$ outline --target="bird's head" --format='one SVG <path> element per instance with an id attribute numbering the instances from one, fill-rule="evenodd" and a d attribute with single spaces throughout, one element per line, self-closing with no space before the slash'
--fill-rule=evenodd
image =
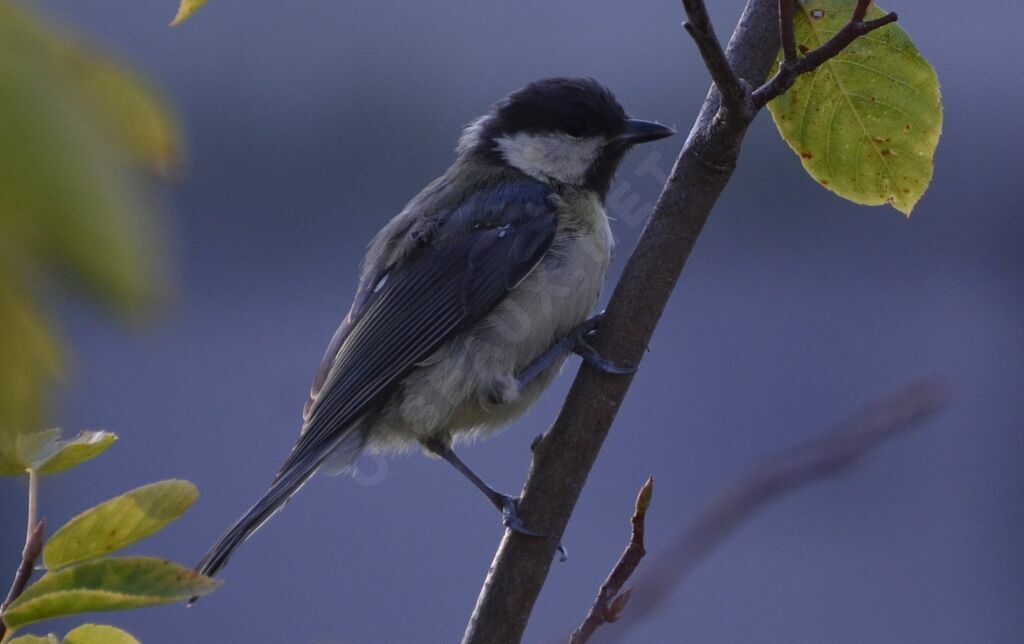
<path id="1" fill-rule="evenodd" d="M 490 112 L 468 125 L 457 148 L 460 154 L 480 155 L 493 162 L 504 164 L 544 182 L 555 182 L 594 190 L 603 197 L 625 153 L 634 145 L 663 138 L 675 133 L 672 129 L 657 123 L 630 118 L 611 92 L 595 80 L 580 78 L 551 78 L 534 82 L 514 92 L 494 105 Z"/>

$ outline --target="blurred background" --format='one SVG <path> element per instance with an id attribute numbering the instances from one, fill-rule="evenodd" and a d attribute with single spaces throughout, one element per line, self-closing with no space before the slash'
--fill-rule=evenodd
<path id="1" fill-rule="evenodd" d="M 741 162 L 694 252 L 564 538 L 571 559 L 553 567 L 525 639 L 544 642 L 574 629 L 625 544 L 633 498 L 648 474 L 657 480 L 646 536 L 652 553 L 712 494 L 758 458 L 821 432 L 874 398 L 921 375 L 946 375 L 956 396 L 951 406 L 920 431 L 886 446 L 851 474 L 803 489 L 755 516 L 695 572 L 662 615 L 630 630 L 629 642 L 1018 642 L 1024 640 L 1024 502 L 1024 298 L 1024 227 L 1020 151 L 1023 90 L 1014 48 L 1024 8 L 1009 0 L 968 5 L 950 0 L 889 0 L 905 28 L 938 71 L 947 113 L 931 188 L 908 221 L 893 209 L 851 205 L 814 184 L 763 113 L 746 140 Z M 40 511 L 56 525 L 94 503 L 155 479 L 178 477 L 196 482 L 202 498 L 184 518 L 144 545 L 145 552 L 192 563 L 263 490 L 296 438 L 303 401 L 324 347 L 349 304 L 362 251 L 373 233 L 449 163 L 460 128 L 501 96 L 535 78 L 561 74 L 594 76 L 612 88 L 632 115 L 676 125 L 681 135 L 649 146 L 626 160 L 609 203 L 619 250 L 609 278 L 615 280 L 709 86 L 676 1 L 507 3 L 367 1 L 272 3 L 214 0 L 180 28 L 167 29 L 175 3 L 41 0 L 30 4 L 129 61 L 165 93 L 183 125 L 187 160 L 176 183 L 152 189 L 168 239 L 170 301 L 142 324 L 125 325 L 71 290 L 46 299 L 68 351 L 66 383 L 52 397 L 49 425 L 115 430 L 122 440 L 105 457 L 42 483 Z M 149 642 L 451 642 L 460 638 L 501 533 L 498 517 L 469 485 L 442 463 L 414 457 L 364 460 L 358 479 L 317 477 L 232 560 L 222 588 L 189 611 L 175 605 L 105 618 Z M 531 412 L 501 436 L 463 450 L 462 457 L 501 490 L 518 492 L 529 465 L 529 443 L 554 417 L 575 370 L 575 362 Z M 13 572 L 23 536 L 24 481 L 4 479 L 0 499 L 9 512 L 0 532 L 3 570 Z M 712 2 L 718 33 L 729 34 L 743 2 Z"/>

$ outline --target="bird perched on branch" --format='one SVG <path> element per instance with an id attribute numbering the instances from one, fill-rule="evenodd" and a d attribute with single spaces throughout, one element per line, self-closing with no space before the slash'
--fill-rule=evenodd
<path id="1" fill-rule="evenodd" d="M 620 161 L 633 145 L 670 136 L 674 131 L 656 123 L 629 118 L 611 92 L 592 79 L 552 78 L 532 83 L 496 103 L 490 111 L 467 126 L 459 140 L 454 165 L 426 187 L 375 236 L 366 255 L 353 305 L 329 344 L 305 406 L 300 438 L 274 479 L 268 492 L 223 535 L 198 566 L 199 573 L 214 575 L 224 566 L 234 549 L 264 523 L 320 468 L 349 468 L 363 449 L 394 451 L 419 446 L 451 463 L 477 486 L 502 513 L 506 527 L 532 535 L 516 514 L 516 500 L 489 487 L 453 453 L 452 443 L 495 432 L 523 413 L 553 379 L 568 353 L 575 352 L 600 369 L 614 373 L 630 372 L 599 357 L 587 342 L 597 327 L 597 317 L 588 319 L 599 296 L 612 251 L 612 237 L 603 202 Z"/>

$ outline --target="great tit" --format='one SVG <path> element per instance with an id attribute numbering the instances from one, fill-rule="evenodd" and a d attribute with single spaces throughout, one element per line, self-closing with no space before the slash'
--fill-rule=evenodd
<path id="1" fill-rule="evenodd" d="M 364 260 L 354 302 L 329 343 L 305 405 L 300 437 L 264 496 L 227 530 L 196 568 L 204 575 L 216 575 L 236 548 L 273 515 L 318 469 L 351 469 L 361 451 L 396 452 L 418 447 L 453 464 L 502 511 L 506 527 L 530 534 L 516 515 L 516 500 L 489 487 L 456 457 L 452 444 L 492 434 L 522 414 L 550 383 L 573 350 L 598 367 L 617 374 L 629 370 L 604 361 L 588 345 L 598 318 L 589 318 L 599 296 L 612 253 L 613 238 L 603 203 L 619 163 L 631 146 L 672 135 L 674 130 L 656 123 L 629 118 L 609 89 L 591 79 L 562 77 L 536 81 L 508 95 L 463 130 L 452 166 L 417 195 L 373 239 Z"/>

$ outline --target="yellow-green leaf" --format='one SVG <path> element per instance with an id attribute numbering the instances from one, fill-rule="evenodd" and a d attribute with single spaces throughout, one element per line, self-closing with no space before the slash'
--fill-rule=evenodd
<path id="1" fill-rule="evenodd" d="M 59 376 L 60 362 L 56 345 L 41 319 L 30 296 L 10 274 L 11 265 L 0 255 L 0 344 L 0 354 L 4 362 L 0 370 L 0 475 L 23 475 L 29 464 L 20 457 L 19 436 L 40 425 L 39 413 L 44 390 Z"/>
<path id="2" fill-rule="evenodd" d="M 70 440 L 61 440 L 62 430 L 57 428 L 47 430 L 22 432 L 13 436 L 8 442 L 15 447 L 10 452 L 9 462 L 0 473 L 7 474 L 25 474 L 30 468 L 41 474 L 53 474 L 67 469 L 95 457 L 111 446 L 118 439 L 114 433 L 103 431 L 83 431 Z"/>
<path id="3" fill-rule="evenodd" d="M 9 628 L 19 628 L 25 625 L 47 619 L 86 612 L 131 609 L 177 602 L 210 593 L 219 586 L 218 582 L 175 563 L 148 557 L 125 557 L 86 562 L 48 573 L 26 589 L 22 595 L 9 606 L 3 618 Z"/>
<path id="4" fill-rule="evenodd" d="M 768 105 L 780 133 L 798 155 L 809 174 L 828 189 L 856 203 L 870 205 L 889 204 L 907 216 L 928 187 L 933 171 L 933 159 L 942 127 L 941 100 L 937 75 L 899 24 L 890 24 L 855 40 L 848 48 L 813 72 L 801 76 L 789 91 Z M 795 31 L 799 48 L 803 51 L 817 48 L 847 23 L 855 3 L 851 0 L 806 0 L 796 4 Z M 866 18 L 879 18 L 885 13 L 873 4 Z"/>
<path id="5" fill-rule="evenodd" d="M 138 640 L 125 631 L 109 625 L 85 624 L 70 631 L 63 639 L 63 644 L 140 644 Z"/>
<path id="6" fill-rule="evenodd" d="M 108 449 L 118 438 L 115 433 L 104 431 L 83 431 L 70 440 L 57 440 L 46 455 L 40 455 L 32 465 L 41 474 L 54 474 L 68 469 L 97 456 Z"/>
<path id="7" fill-rule="evenodd" d="M 13 3 L 0 3 L 0 115 L 0 159 L 5 171 L 0 174 L 0 233 L 18 253 L 10 256 L 15 272 L 41 268 L 58 271 L 124 312 L 135 310 L 159 296 L 161 255 L 155 243 L 152 223 L 146 216 L 151 207 L 125 161 L 121 137 L 110 137 L 111 126 L 124 116 L 117 113 L 101 114 L 96 102 L 81 90 L 80 75 L 70 69 L 90 69 L 91 62 L 101 60 L 87 48 L 69 40 L 60 47 L 35 34 L 44 28 Z M 108 58 L 95 65 L 111 65 Z"/>
<path id="8" fill-rule="evenodd" d="M 57 452 L 62 431 L 59 427 L 50 429 L 28 432 L 18 435 L 16 440 L 18 460 L 25 464 L 25 471 L 36 468 L 42 462 Z"/>
<path id="9" fill-rule="evenodd" d="M 179 6 L 178 11 L 172 22 L 170 24 L 172 27 L 180 24 L 191 16 L 206 3 L 206 0 L 181 0 Z"/>
<path id="10" fill-rule="evenodd" d="M 183 514 L 198 498 L 198 491 L 189 481 L 167 480 L 140 487 L 87 510 L 72 519 L 51 536 L 43 550 L 43 562 L 46 568 L 52 569 L 105 555 L 125 547 L 157 532 Z"/>
<path id="11" fill-rule="evenodd" d="M 0 358 L 0 474 L 21 474 L 28 465 L 17 454 L 19 436 L 40 427 L 43 398 L 59 374 L 59 350 L 33 293 L 44 279 L 58 277 L 121 313 L 136 313 L 164 297 L 163 258 L 147 188 L 137 170 L 140 165 L 163 173 L 173 168 L 179 155 L 176 119 L 161 97 L 136 73 L 97 47 L 44 19 L 15 0 L 0 2 L 0 241 Z"/>
<path id="12" fill-rule="evenodd" d="M 59 644 L 59 641 L 55 635 L 50 634 L 46 636 L 24 635 L 11 639 L 8 644 Z"/>
<path id="13" fill-rule="evenodd" d="M 35 60 L 45 75 L 64 84 L 84 110 L 88 110 L 110 141 L 135 161 L 164 175 L 169 174 L 181 160 L 178 117 L 159 91 L 145 78 L 113 57 L 57 26 L 47 24 L 16 8 L 6 8 L 2 15 L 9 31 L 16 31 L 20 49 L 27 49 L 35 52 Z"/>

